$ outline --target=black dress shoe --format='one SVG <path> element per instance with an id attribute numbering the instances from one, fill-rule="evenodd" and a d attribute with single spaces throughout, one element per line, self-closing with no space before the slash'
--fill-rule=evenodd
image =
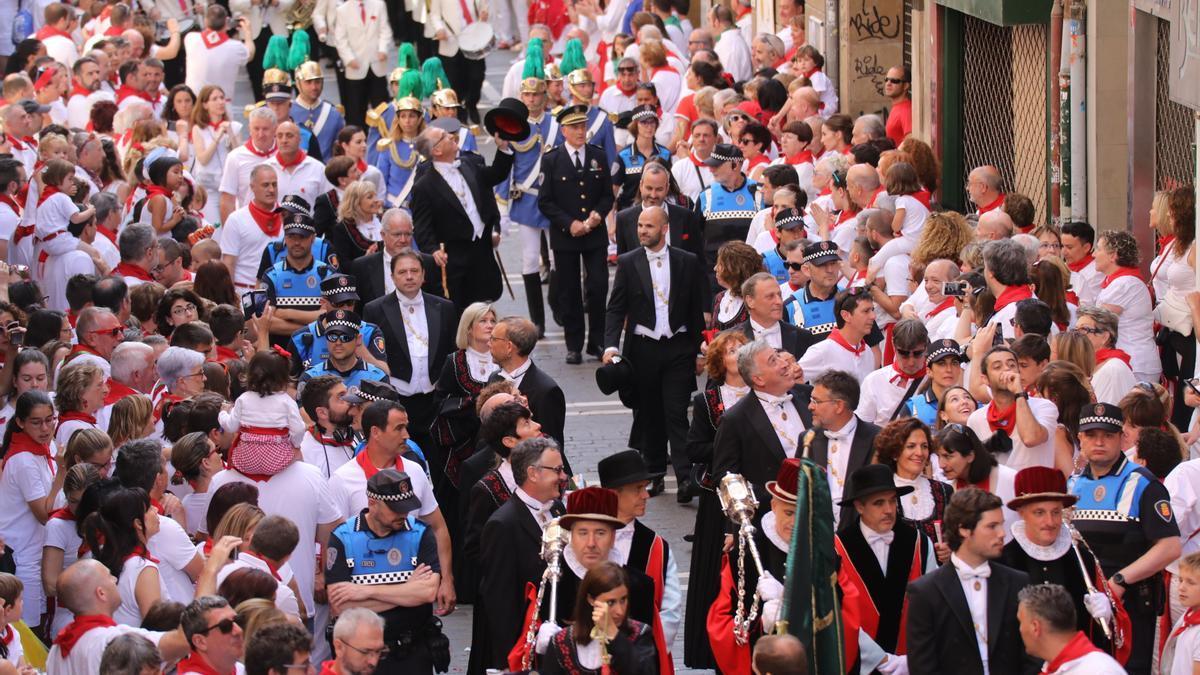
<path id="1" fill-rule="evenodd" d="M 691 502 L 694 496 L 693 482 L 689 479 L 685 479 L 679 482 L 676 498 L 677 503 L 682 504 L 687 504 Z"/>
<path id="2" fill-rule="evenodd" d="M 567 364 L 577 365 L 582 363 L 582 356 L 580 352 L 576 351 L 568 351 L 565 360 Z"/>
<path id="3" fill-rule="evenodd" d="M 592 357 L 596 359 L 602 359 L 603 350 L 598 346 L 590 346 L 585 349 L 585 353 Z"/>
<path id="4" fill-rule="evenodd" d="M 665 491 L 665 481 L 663 477 L 658 477 L 651 480 L 651 484 L 648 487 L 648 493 L 651 498 L 657 496 Z"/>

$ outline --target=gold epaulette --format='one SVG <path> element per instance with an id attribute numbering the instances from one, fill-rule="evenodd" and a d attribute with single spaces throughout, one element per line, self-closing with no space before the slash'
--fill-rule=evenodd
<path id="1" fill-rule="evenodd" d="M 373 108 L 368 110 L 365 118 L 368 125 L 373 126 L 382 121 L 382 115 L 388 104 L 386 101 Z"/>
<path id="2" fill-rule="evenodd" d="M 381 138 L 376 145 L 378 150 L 384 150 L 388 149 L 392 142 L 391 138 Z"/>
<path id="3" fill-rule="evenodd" d="M 244 109 L 244 116 L 248 118 L 252 112 L 256 109 L 265 105 L 265 101 L 261 101 L 246 105 Z"/>
<path id="4" fill-rule="evenodd" d="M 335 104 L 335 108 L 339 113 L 340 115 L 345 116 L 345 110 L 343 105 L 341 104 Z"/>

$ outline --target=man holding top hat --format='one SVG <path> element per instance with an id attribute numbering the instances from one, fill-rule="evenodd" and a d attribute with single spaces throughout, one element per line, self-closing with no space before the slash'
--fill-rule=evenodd
<path id="1" fill-rule="evenodd" d="M 1077 621 L 1074 630 L 1082 631 L 1096 644 L 1103 648 L 1111 645 L 1099 623 L 1108 622 L 1109 630 L 1113 629 L 1114 606 L 1103 589 L 1105 581 L 1090 551 L 1073 544 L 1070 530 L 1064 522 L 1064 510 L 1074 506 L 1079 497 L 1067 492 L 1066 480 L 1060 471 L 1045 467 L 1029 467 L 1017 472 L 1015 480 L 1015 497 L 1007 502 L 1007 507 L 1019 514 L 1020 520 L 1011 525 L 1012 540 L 1006 544 L 999 562 L 1028 574 L 1033 584 L 1058 584 L 1069 594 Z M 1128 635 L 1128 619 L 1118 601 L 1115 616 L 1125 621 L 1125 631 Z M 1127 640 L 1124 651 L 1125 658 L 1132 643 Z M 1089 584 L 1101 590 L 1090 593 Z"/>
<path id="2" fill-rule="evenodd" d="M 538 196 L 538 207 L 550 222 L 550 244 L 554 254 L 560 307 L 569 364 L 581 364 L 585 342 L 584 298 L 581 298 L 580 287 L 583 281 L 586 291 L 587 321 L 586 352 L 599 359 L 604 338 L 605 307 L 608 290 L 607 257 L 608 238 L 604 220 L 614 203 L 610 165 L 601 148 L 586 142 L 588 109 L 586 105 L 571 105 L 564 108 L 556 115 L 564 142 L 547 153 L 543 159 L 542 172 L 545 177 Z"/>
<path id="3" fill-rule="evenodd" d="M 621 354 L 632 363 L 633 417 L 629 445 L 641 451 L 651 472 L 657 479 L 667 471 L 669 458 L 679 484 L 678 501 L 685 502 L 692 498 L 691 463 L 686 453 L 688 403 L 695 388 L 695 355 L 703 338 L 706 286 L 699 260 L 689 252 L 667 245 L 668 212 L 661 208 L 649 208 L 640 212 L 637 225 L 639 247 L 620 256 L 607 309 L 603 361 L 608 365 Z M 624 331 L 624 352 L 619 348 Z"/>
<path id="4" fill-rule="evenodd" d="M 435 90 L 430 96 L 430 120 L 447 119 L 452 119 L 460 121 L 459 128 L 457 132 L 460 151 L 465 152 L 478 153 L 478 148 L 475 136 L 467 125 L 461 123 L 460 113 L 463 107 L 457 92 L 450 88 Z"/>
<path id="5" fill-rule="evenodd" d="M 937 566 L 932 543 L 921 531 L 900 521 L 898 498 L 913 491 L 912 486 L 895 486 L 891 471 L 883 464 L 870 464 L 852 472 L 841 506 L 853 506 L 857 516 L 842 521 L 835 539 L 835 547 L 841 562 L 840 572 L 858 591 L 853 603 L 862 628 L 888 656 L 879 669 L 883 673 L 906 672 L 905 660 L 906 646 L 905 623 L 907 606 L 906 585 Z"/>
<path id="6" fill-rule="evenodd" d="M 329 351 L 328 358 L 314 365 L 303 373 L 301 382 L 324 375 L 335 375 L 341 378 L 347 387 L 358 386 L 363 380 L 387 381 L 388 376 L 383 370 L 367 362 L 357 354 L 362 346 L 361 335 L 362 323 L 360 317 L 352 311 L 338 309 L 323 314 L 320 319 L 325 328 L 324 335 Z"/>
<path id="7" fill-rule="evenodd" d="M 1069 492 L 1078 498 L 1072 521 L 1096 556 L 1108 581 L 1108 591 L 1123 604 L 1132 624 L 1132 650 L 1125 666 L 1130 673 L 1149 673 L 1154 645 L 1155 623 L 1164 606 L 1162 570 L 1181 555 L 1180 535 L 1166 488 L 1148 470 L 1132 461 L 1122 451 L 1122 433 L 1124 418 L 1120 408 L 1106 403 L 1084 405 L 1081 413 L 1078 438 L 1081 452 L 1088 462 L 1082 473 L 1071 478 L 1068 484 Z"/>

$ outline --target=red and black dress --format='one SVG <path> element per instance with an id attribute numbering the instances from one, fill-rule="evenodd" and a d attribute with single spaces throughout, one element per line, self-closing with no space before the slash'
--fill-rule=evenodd
<path id="1" fill-rule="evenodd" d="M 631 619 L 627 619 L 613 640 L 608 643 L 607 651 L 611 659 L 607 667 L 588 667 L 582 664 L 581 649 L 589 653 L 599 646 L 589 640 L 589 645 L 581 647 L 576 640 L 573 626 L 565 628 L 554 637 L 541 660 L 538 671 L 544 675 L 598 675 L 603 672 L 615 675 L 655 675 L 659 673 L 656 650 L 649 626 Z"/>

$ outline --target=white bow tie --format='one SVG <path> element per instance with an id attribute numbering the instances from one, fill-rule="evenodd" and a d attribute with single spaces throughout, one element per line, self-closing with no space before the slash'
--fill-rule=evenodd
<path id="1" fill-rule="evenodd" d="M 666 258 L 668 252 L 666 247 L 663 247 L 662 249 L 656 252 L 646 249 L 646 253 L 648 261 L 655 261 L 660 260 Z"/>
<path id="2" fill-rule="evenodd" d="M 400 298 L 400 303 L 402 307 L 412 307 L 419 306 L 423 304 L 423 300 L 419 297 L 415 299 Z"/>
<path id="3" fill-rule="evenodd" d="M 780 334 L 781 331 L 779 322 L 775 324 L 775 325 L 769 328 L 754 328 L 754 332 L 756 336 L 766 336 Z"/>
<path id="4" fill-rule="evenodd" d="M 882 542 L 890 546 L 894 538 L 894 531 L 888 531 L 884 533 L 872 532 L 868 534 L 865 534 L 866 540 L 869 546 L 874 546 L 875 543 Z"/>
<path id="5" fill-rule="evenodd" d="M 956 571 L 960 581 L 985 580 L 990 577 L 990 566 L 984 565 L 979 568 L 973 569 L 966 569 L 956 566 Z"/>
<path id="6" fill-rule="evenodd" d="M 848 436 L 847 434 L 841 434 L 826 430 L 823 433 L 828 440 L 833 441 L 841 442 L 847 440 Z"/>
<path id="7" fill-rule="evenodd" d="M 782 411 L 791 403 L 792 399 L 791 393 L 783 395 L 779 400 L 771 400 L 759 399 L 768 404 L 776 407 Z"/>

